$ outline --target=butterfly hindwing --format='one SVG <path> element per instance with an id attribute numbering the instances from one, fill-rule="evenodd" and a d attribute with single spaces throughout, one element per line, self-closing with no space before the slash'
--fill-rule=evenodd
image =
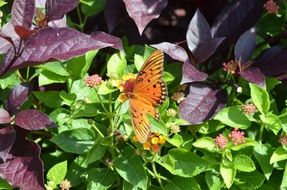
<path id="1" fill-rule="evenodd" d="M 155 50 L 149 57 L 145 62 L 135 80 L 132 93 L 133 95 L 130 99 L 130 103 L 132 118 L 132 123 L 137 139 L 142 143 L 146 142 L 150 131 L 150 124 L 147 115 L 158 118 L 158 114 L 155 108 L 164 101 L 167 95 L 167 88 L 165 83 L 163 80 L 163 66 L 164 56 L 162 50 Z"/>

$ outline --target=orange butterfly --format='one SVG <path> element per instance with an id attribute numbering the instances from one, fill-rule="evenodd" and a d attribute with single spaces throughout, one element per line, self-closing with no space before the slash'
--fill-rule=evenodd
<path id="1" fill-rule="evenodd" d="M 159 118 L 159 115 L 156 109 L 164 101 L 167 96 L 167 87 L 163 79 L 163 67 L 164 55 L 161 50 L 155 50 L 149 57 L 145 62 L 136 78 L 134 79 L 129 79 L 124 85 L 124 91 L 125 95 L 129 98 L 132 118 L 132 125 L 135 132 L 136 137 L 141 143 L 145 143 L 147 141 L 150 131 L 150 124 L 147 116 L 148 114 L 156 118 Z"/>

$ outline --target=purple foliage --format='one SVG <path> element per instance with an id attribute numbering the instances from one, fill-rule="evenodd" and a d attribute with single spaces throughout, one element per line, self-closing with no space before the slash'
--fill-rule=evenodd
<path id="1" fill-rule="evenodd" d="M 47 0 L 45 5 L 46 15 L 47 21 L 58 20 L 63 18 L 65 14 L 69 12 L 75 8 L 78 5 L 79 1 L 80 0 Z"/>
<path id="2" fill-rule="evenodd" d="M 117 27 L 120 22 L 121 24 L 121 22 L 124 17 L 126 12 L 125 11 L 125 7 L 123 1 L 108 0 L 106 6 L 104 14 L 105 14 L 105 18 L 109 32 L 111 32 Z"/>
<path id="3" fill-rule="evenodd" d="M 143 0 L 123 0 L 125 4 L 126 8 L 127 11 L 130 17 L 134 20 L 136 24 L 140 34 L 142 34 L 143 31 L 149 22 L 154 19 L 159 17 L 160 14 L 163 9 L 167 6 L 168 0 L 147 0 L 149 1 Z"/>
<path id="4" fill-rule="evenodd" d="M 193 82 L 202 81 L 207 80 L 205 79 L 209 76 L 206 73 L 198 71 L 191 63 L 187 62 L 186 61 L 183 65 L 182 72 L 183 70 L 181 84 L 183 84 Z"/>
<path id="5" fill-rule="evenodd" d="M 238 40 L 235 45 L 234 50 L 235 59 L 240 62 L 243 63 L 247 61 L 249 61 L 248 60 L 252 54 L 253 50 L 255 49 L 256 43 L 256 35 L 254 29 L 253 30 L 249 30 L 242 34 Z"/>
<path id="6" fill-rule="evenodd" d="M 30 86 L 27 84 L 20 84 L 15 87 L 10 91 L 9 96 L 6 102 L 5 107 L 6 105 L 5 109 L 10 113 L 16 113 L 16 112 L 23 104 L 28 98 L 29 94 L 30 94 L 31 90 Z"/>
<path id="7" fill-rule="evenodd" d="M 192 19 L 189 25 L 188 30 L 186 36 L 188 46 L 190 50 L 193 54 L 194 60 L 196 64 L 200 63 L 204 61 L 212 55 L 220 44 L 224 39 L 225 38 L 213 38 L 211 34 L 210 28 L 207 22 L 199 10 L 197 10 Z"/>
<path id="8" fill-rule="evenodd" d="M 9 113 L 5 110 L 0 108 L 0 124 L 5 124 L 10 123 L 11 119 Z"/>
<path id="9" fill-rule="evenodd" d="M 268 49 L 261 53 L 261 54 L 257 60 L 256 60 L 252 66 L 257 67 L 264 73 L 264 75 L 272 77 L 277 76 L 283 73 L 286 73 L 287 71 L 287 66 L 286 62 L 287 58 L 287 48 L 285 47 L 276 47 L 276 46 Z"/>
<path id="10" fill-rule="evenodd" d="M 5 179 L 11 184 L 24 190 L 40 190 L 45 189 L 44 185 L 43 170 L 43 164 L 39 157 L 40 155 L 40 148 L 37 144 L 32 141 L 26 139 L 27 132 L 17 128 L 16 138 L 17 137 L 9 153 L 6 158 L 6 162 L 2 162 L 0 165 L 0 175 Z M 8 138 L 7 135 L 11 135 L 11 133 L 6 133 L 4 138 Z"/>
<path id="11" fill-rule="evenodd" d="M 198 124 L 210 119 L 211 118 L 220 110 L 224 107 L 227 102 L 227 96 L 226 94 L 221 88 L 213 87 L 200 83 L 192 83 L 189 87 L 189 93 L 184 101 L 181 102 L 179 106 L 179 113 L 181 118 L 186 120 L 191 124 Z"/>
<path id="12" fill-rule="evenodd" d="M 6 162 L 6 160 L 11 148 L 14 143 L 16 138 L 16 134 L 13 128 L 8 126 L 1 128 L 0 129 L 0 163 L 5 162 Z"/>
<path id="13" fill-rule="evenodd" d="M 259 69 L 255 67 L 250 67 L 244 70 L 239 72 L 239 73 L 242 77 L 248 81 L 256 84 L 262 87 L 265 87 L 266 86 L 265 81 L 265 77 L 260 70 L 261 69 Z"/>
<path id="14" fill-rule="evenodd" d="M 55 125 L 53 121 L 45 114 L 36 110 L 30 110 L 32 109 L 28 110 L 21 111 L 15 115 L 14 121 L 16 125 L 27 130 L 39 130 L 44 129 L 48 127 L 55 127 Z"/>
<path id="15" fill-rule="evenodd" d="M 188 55 L 187 54 L 185 50 L 181 47 L 175 44 L 167 42 L 161 42 L 163 43 L 155 44 L 150 45 L 153 47 L 161 50 L 172 58 L 180 61 L 185 62 L 189 61 Z"/>
<path id="16" fill-rule="evenodd" d="M 11 21 L 14 26 L 19 25 L 28 28 L 30 28 L 32 24 L 32 20 L 34 15 L 35 7 L 35 0 L 15 0 L 12 7 L 12 16 Z"/>

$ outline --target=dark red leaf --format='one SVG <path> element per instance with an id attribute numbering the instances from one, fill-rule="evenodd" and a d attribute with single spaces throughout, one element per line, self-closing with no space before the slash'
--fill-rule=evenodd
<path id="1" fill-rule="evenodd" d="M 188 30 L 186 36 L 188 46 L 193 55 L 196 64 L 200 63 L 204 61 L 212 55 L 223 40 L 225 38 L 212 38 L 210 28 L 207 22 L 199 10 L 197 8 L 197 10 L 192 19 L 189 25 Z"/>
<path id="2" fill-rule="evenodd" d="M 46 13 L 45 14 L 48 21 L 57 20 L 62 19 L 64 16 L 66 14 L 72 10 L 78 5 L 79 1 L 80 0 L 47 0 L 45 6 Z"/>
<path id="3" fill-rule="evenodd" d="M 35 31 L 33 30 L 31 30 L 25 27 L 18 25 L 16 25 L 15 28 L 15 32 L 18 34 L 20 38 L 24 38 L 25 39 L 33 35 Z"/>
<path id="4" fill-rule="evenodd" d="M 0 54 L 7 53 L 8 49 L 12 46 L 13 41 L 19 38 L 19 37 L 16 33 L 14 29 L 13 23 L 9 22 L 8 23 L 4 25 L 1 29 L 0 34 Z"/>
<path id="5" fill-rule="evenodd" d="M 183 65 L 182 70 L 182 79 L 181 84 L 189 83 L 191 82 L 202 81 L 207 80 L 205 79 L 209 76 L 207 74 L 197 70 L 191 63 L 187 62 L 186 61 Z"/>
<path id="6" fill-rule="evenodd" d="M 248 61 L 248 60 L 252 54 L 253 51 L 256 45 L 256 35 L 254 29 L 250 30 L 249 30 L 242 34 L 236 43 L 234 48 L 234 52 L 235 58 L 236 60 L 241 62 L 242 63 Z"/>
<path id="7" fill-rule="evenodd" d="M 286 73 L 287 71 L 287 66 L 286 62 L 287 58 L 287 48 L 285 47 L 272 47 L 262 52 L 258 59 L 254 62 L 252 66 L 259 68 L 264 74 L 266 76 L 273 77 L 283 73 Z"/>
<path id="8" fill-rule="evenodd" d="M 125 7 L 123 1 L 116 0 L 108 0 L 104 11 L 106 23 L 108 28 L 109 33 L 111 33 L 125 17 L 125 13 L 127 17 L 127 15 L 125 9 Z"/>
<path id="9" fill-rule="evenodd" d="M 234 43 L 242 33 L 254 26 L 260 18 L 265 0 L 234 0 L 224 8 L 220 14 L 217 18 L 212 28 L 212 33 L 214 37 L 226 37 L 221 47 L 222 51 L 230 47 L 230 45 Z M 217 53 L 221 53 L 218 50 Z"/>
<path id="10" fill-rule="evenodd" d="M 96 32 L 95 32 L 91 34 L 92 38 L 100 42 L 107 43 L 105 44 L 110 44 L 110 47 L 112 47 L 118 50 L 123 51 L 124 51 L 122 44 L 121 39 L 115 36 L 113 36 L 104 32 L 98 31 Z"/>
<path id="11" fill-rule="evenodd" d="M 28 28 L 30 28 L 32 24 L 32 20 L 34 15 L 35 7 L 35 0 L 15 0 L 12 7 L 12 18 L 11 18 L 13 26 L 19 25 Z"/>
<path id="12" fill-rule="evenodd" d="M 180 117 L 183 119 L 187 120 L 190 124 L 198 124 L 210 119 L 211 118 L 220 110 L 224 107 L 227 101 L 227 95 L 222 89 L 214 87 L 199 83 L 192 83 L 191 85 L 190 83 L 190 88 L 189 93 L 185 100 L 180 103 L 179 108 Z"/>
<path id="13" fill-rule="evenodd" d="M 5 110 L 0 108 L 0 124 L 3 124 L 10 123 L 11 119 L 9 113 Z"/>
<path id="14" fill-rule="evenodd" d="M 261 69 L 259 69 L 255 67 L 251 67 L 244 70 L 239 72 L 239 73 L 244 79 L 248 81 L 256 84 L 262 87 L 265 87 L 266 86 L 265 81 L 265 77 L 260 70 Z"/>
<path id="15" fill-rule="evenodd" d="M 56 126 L 54 122 L 45 114 L 44 113 L 37 110 L 25 110 L 16 114 L 15 118 L 14 119 L 15 125 L 16 125 L 27 130 L 39 130 L 44 129 L 48 127 L 54 127 Z"/>
<path id="16" fill-rule="evenodd" d="M 189 60 L 188 56 L 185 50 L 181 47 L 175 44 L 167 42 L 162 42 L 162 43 L 150 45 L 153 47 L 161 50 L 172 58 L 176 60 L 178 60 L 184 62 L 188 62 Z"/>
<path id="17" fill-rule="evenodd" d="M 0 157 L 2 160 L 0 163 L 5 162 L 6 162 L 6 160 L 11 148 L 14 143 L 16 138 L 16 134 L 13 128 L 11 127 L 3 127 L 5 128 L 0 128 Z"/>
<path id="18" fill-rule="evenodd" d="M 126 9 L 130 17 L 134 20 L 136 24 L 140 34 L 142 34 L 143 31 L 149 22 L 154 19 L 159 17 L 160 14 L 163 9 L 167 6 L 168 0 L 147 0 L 149 1 L 143 0 L 123 0 L 124 4 L 125 2 Z"/>
<path id="19" fill-rule="evenodd" d="M 39 65 L 50 60 L 64 60 L 69 59 L 73 57 L 81 55 L 91 50 L 115 46 L 117 49 L 119 45 L 115 39 L 109 38 L 108 41 L 106 37 L 103 42 L 99 40 L 94 37 L 69 28 L 45 28 L 41 29 L 29 39 L 27 39 L 26 45 L 22 53 L 19 58 L 10 65 L 13 58 L 13 52 L 5 56 L 4 62 L 0 70 L 0 76 L 10 70 L 20 68 L 27 66 Z M 114 42 L 112 43 L 108 43 L 105 41 Z"/>
<path id="20" fill-rule="evenodd" d="M 10 91 L 9 96 L 6 102 L 5 106 L 6 110 L 10 113 L 16 113 L 17 111 L 23 104 L 27 99 L 30 93 L 31 89 L 29 85 L 25 84 L 20 84 L 15 87 Z"/>
<path id="21" fill-rule="evenodd" d="M 19 188 L 23 190 L 41 190 L 45 189 L 44 185 L 43 174 L 43 164 L 39 157 L 40 153 L 40 148 L 37 144 L 32 141 L 26 139 L 25 136 L 26 132 L 22 131 L 16 130 L 16 138 L 15 142 L 12 147 L 5 163 L 0 164 L 0 173 L 1 177 L 7 180 L 10 184 Z"/>

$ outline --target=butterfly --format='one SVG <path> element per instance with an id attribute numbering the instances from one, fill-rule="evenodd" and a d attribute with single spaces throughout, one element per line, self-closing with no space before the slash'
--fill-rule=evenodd
<path id="1" fill-rule="evenodd" d="M 137 75 L 135 79 L 129 79 L 124 85 L 124 94 L 128 97 L 129 101 L 132 119 L 132 125 L 135 132 L 135 135 L 139 142 L 144 143 L 146 142 L 150 133 L 150 124 L 148 119 L 148 115 L 159 119 L 159 115 L 156 109 L 164 101 L 167 96 L 167 88 L 166 84 L 163 79 L 163 69 L 164 55 L 161 50 L 157 50 L 152 53 L 144 63 L 141 69 Z"/>

